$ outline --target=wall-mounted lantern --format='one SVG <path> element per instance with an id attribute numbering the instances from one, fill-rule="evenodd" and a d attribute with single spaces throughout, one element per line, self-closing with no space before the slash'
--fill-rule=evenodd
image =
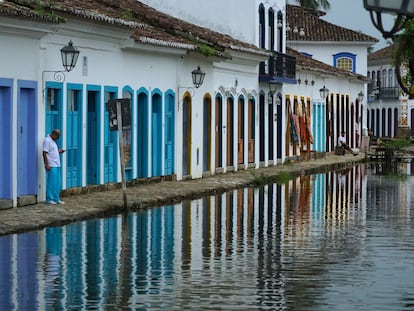
<path id="1" fill-rule="evenodd" d="M 60 50 L 61 52 L 62 64 L 66 71 L 69 72 L 75 67 L 77 62 L 80 51 L 77 48 L 73 46 L 73 42 L 69 41 L 68 45 L 64 47 Z"/>
<path id="2" fill-rule="evenodd" d="M 202 85 L 205 77 L 205 72 L 200 69 L 200 66 L 198 66 L 196 70 L 195 68 L 192 72 L 192 80 L 195 87 L 198 88 Z"/>
<path id="3" fill-rule="evenodd" d="M 327 97 L 329 93 L 329 89 L 326 88 L 324 84 L 323 88 L 322 88 L 319 90 L 321 98 L 326 99 L 326 97 Z"/>
<path id="4" fill-rule="evenodd" d="M 361 102 L 362 102 L 364 98 L 364 94 L 362 90 L 358 93 L 358 101 Z"/>

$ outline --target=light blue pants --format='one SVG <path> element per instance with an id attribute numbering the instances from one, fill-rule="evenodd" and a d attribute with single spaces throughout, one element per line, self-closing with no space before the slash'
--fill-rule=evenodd
<path id="1" fill-rule="evenodd" d="M 50 171 L 47 172 L 46 193 L 46 202 L 54 201 L 54 202 L 58 203 L 60 201 L 61 181 L 61 176 L 60 167 L 52 167 L 51 166 Z"/>

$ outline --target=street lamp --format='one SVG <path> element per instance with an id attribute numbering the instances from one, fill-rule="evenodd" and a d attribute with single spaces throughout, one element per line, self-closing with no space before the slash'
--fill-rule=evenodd
<path id="1" fill-rule="evenodd" d="M 76 65 L 80 51 L 77 48 L 73 47 L 73 42 L 69 41 L 68 45 L 64 47 L 59 51 L 61 51 L 61 55 L 62 61 L 63 66 L 67 72 L 70 72 Z"/>
<path id="2" fill-rule="evenodd" d="M 205 72 L 200 69 L 200 66 L 198 66 L 197 69 L 193 70 L 192 73 L 192 77 L 193 83 L 196 88 L 199 88 L 203 83 L 205 76 Z"/>
<path id="3" fill-rule="evenodd" d="M 319 90 L 321 98 L 326 99 L 326 97 L 327 97 L 329 93 L 329 89 L 326 88 L 324 84 L 323 88 L 322 88 Z"/>
<path id="4" fill-rule="evenodd" d="M 267 83 L 269 83 L 269 92 L 268 99 L 269 103 L 273 103 L 273 96 L 275 93 L 277 89 L 277 86 L 279 82 L 278 82 L 274 80 L 271 80 Z"/>
<path id="5" fill-rule="evenodd" d="M 364 94 L 362 90 L 358 93 L 358 101 L 361 102 L 362 102 L 364 98 Z"/>
<path id="6" fill-rule="evenodd" d="M 391 38 L 395 43 L 395 71 L 397 81 L 404 93 L 409 94 L 412 98 L 414 94 L 409 85 L 402 80 L 407 80 L 406 77 L 401 76 L 402 65 L 405 70 L 409 78 L 414 72 L 414 55 L 409 52 L 412 47 L 413 35 L 410 33 L 403 33 L 397 36 L 395 35 L 401 30 L 406 29 L 411 21 L 414 17 L 414 0 L 364 0 L 364 6 L 370 13 L 373 24 L 382 34 L 384 38 Z M 382 24 L 382 13 L 386 13 L 396 15 L 394 25 L 390 31 L 385 30 Z M 374 17 L 374 13 L 376 17 L 376 21 Z"/>
<path id="7" fill-rule="evenodd" d="M 80 51 L 77 48 L 73 46 L 73 42 L 69 41 L 67 45 L 60 49 L 60 53 L 61 51 L 62 64 L 66 72 L 70 72 L 76 65 Z M 42 72 L 42 83 L 43 89 L 42 93 L 45 98 L 45 75 L 48 73 L 53 73 L 53 80 L 60 82 L 65 82 L 65 73 L 61 70 L 46 70 Z"/>
<path id="8" fill-rule="evenodd" d="M 376 28 L 380 31 L 385 39 L 389 38 L 393 38 L 394 35 L 406 27 L 408 22 L 414 15 L 414 1 L 408 0 L 364 0 L 364 5 L 365 9 L 369 11 L 372 22 Z M 396 15 L 393 27 L 389 30 L 385 30 L 382 21 L 382 13 L 386 13 Z"/>

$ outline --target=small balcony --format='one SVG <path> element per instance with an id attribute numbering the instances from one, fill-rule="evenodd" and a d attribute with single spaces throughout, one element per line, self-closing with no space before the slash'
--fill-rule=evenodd
<path id="1" fill-rule="evenodd" d="M 394 99 L 399 99 L 400 93 L 400 88 L 398 87 L 381 87 L 375 86 L 375 83 L 371 82 L 369 83 L 368 84 L 368 91 L 369 97 L 371 100 L 370 102 L 381 99 L 389 100 Z"/>
<path id="2" fill-rule="evenodd" d="M 259 82 L 265 82 L 271 80 L 275 80 L 281 83 L 289 83 L 296 84 L 296 58 L 290 55 L 277 52 L 273 52 L 273 55 L 269 58 L 267 62 L 261 62 L 259 68 Z"/>
<path id="3" fill-rule="evenodd" d="M 399 99 L 400 92 L 400 88 L 398 87 L 380 87 L 379 90 L 378 98 L 381 99 Z"/>

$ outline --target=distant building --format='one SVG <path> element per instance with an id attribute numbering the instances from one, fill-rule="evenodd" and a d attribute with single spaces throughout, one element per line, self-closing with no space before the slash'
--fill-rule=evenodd
<path id="1" fill-rule="evenodd" d="M 391 45 L 386 47 L 368 55 L 368 69 L 367 74 L 370 80 L 368 87 L 368 126 L 374 136 L 381 137 L 404 137 L 408 135 L 414 136 L 412 121 L 413 123 L 413 101 L 408 99 L 408 96 L 404 95 L 396 79 L 393 56 L 392 55 L 394 46 Z"/>

